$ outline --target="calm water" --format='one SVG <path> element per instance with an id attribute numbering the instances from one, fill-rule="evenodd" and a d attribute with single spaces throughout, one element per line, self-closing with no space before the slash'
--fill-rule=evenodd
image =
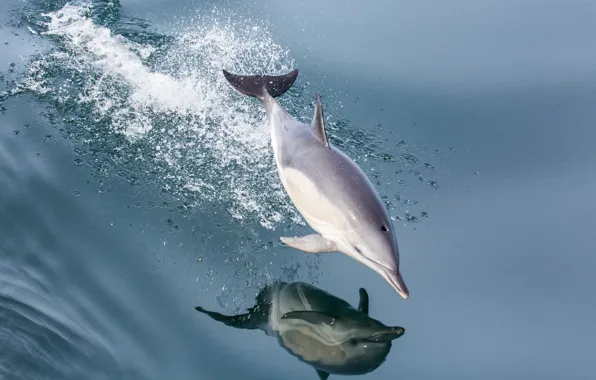
<path id="1" fill-rule="evenodd" d="M 395 342 L 386 362 L 363 379 L 596 379 L 593 361 L 596 350 L 595 243 L 596 97 L 596 2 L 464 0 L 456 3 L 424 1 L 169 1 L 147 0 L 47 1 L 3 0 L 0 13 L 0 379 L 317 379 L 316 371 L 292 357 L 262 332 L 230 329 L 195 312 L 196 305 L 232 315 L 252 306 L 259 288 L 274 280 L 309 282 L 357 306 L 359 286 L 370 292 L 370 315 L 388 324 L 403 326 L 407 333 Z M 321 91 L 330 139 L 363 167 L 389 206 L 400 244 L 402 272 L 412 296 L 402 300 L 381 277 L 343 254 L 311 255 L 280 246 L 279 236 L 310 232 L 282 190 L 274 165 L 264 113 L 257 101 L 233 92 L 220 74 L 223 67 L 233 72 L 284 73 L 294 66 L 301 70 L 296 86 L 279 101 L 301 120 L 310 120 L 316 92 Z"/>

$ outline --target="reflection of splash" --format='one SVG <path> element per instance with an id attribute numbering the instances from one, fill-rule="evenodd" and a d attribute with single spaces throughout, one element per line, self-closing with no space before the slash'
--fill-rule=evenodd
<path id="1" fill-rule="evenodd" d="M 286 51 L 275 43 L 267 29 L 259 22 L 224 20 L 218 11 L 197 19 L 198 27 L 182 31 L 173 38 L 149 34 L 145 25 L 141 34 L 133 20 L 120 18 L 117 6 L 107 7 L 105 2 L 63 6 L 59 11 L 44 13 L 42 18 L 28 17 L 30 24 L 39 33 L 52 39 L 56 44 L 55 50 L 30 62 L 27 74 L 16 91 L 33 92 L 55 107 L 48 116 L 51 122 L 64 121 L 68 127 L 65 131 L 67 137 L 87 145 L 90 149 L 76 150 L 76 164 L 89 163 L 96 175 L 106 175 L 115 165 L 118 174 L 132 184 L 143 182 L 160 183 L 163 199 L 175 198 L 183 210 L 212 201 L 221 202 L 232 216 L 238 219 L 258 219 L 262 225 L 271 228 L 288 218 L 299 223 L 301 219 L 281 188 L 273 162 L 263 110 L 255 100 L 235 94 L 221 74 L 222 68 L 241 73 L 284 73 L 294 66 Z M 365 132 L 357 129 L 346 120 L 329 124 L 332 142 L 352 156 L 381 165 L 390 155 Z M 307 121 L 312 112 L 313 96 L 303 95 L 302 85 L 298 82 L 281 101 L 294 114 Z M 393 190 L 383 198 L 390 207 L 411 202 Z M 373 180 L 378 174 L 369 172 Z M 325 97 L 333 100 L 332 92 Z"/>

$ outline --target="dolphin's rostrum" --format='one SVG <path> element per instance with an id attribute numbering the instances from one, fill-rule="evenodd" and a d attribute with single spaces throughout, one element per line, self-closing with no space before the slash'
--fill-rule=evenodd
<path id="1" fill-rule="evenodd" d="M 235 89 L 244 94 L 258 98 L 264 104 L 272 134 L 272 145 L 280 179 L 288 195 L 305 220 L 317 233 L 299 237 L 282 237 L 281 241 L 287 245 L 306 252 L 318 253 L 339 251 L 350 256 L 374 270 L 384 277 L 403 298 L 409 298 L 409 291 L 400 273 L 398 247 L 392 224 L 386 208 L 365 173 L 345 154 L 330 144 L 326 136 L 321 102 L 318 93 L 313 119 L 310 125 L 299 122 L 290 116 L 274 98 L 283 94 L 292 86 L 299 72 L 295 69 L 288 74 L 279 76 L 256 75 L 246 76 L 235 75 L 223 70 L 224 76 Z"/>
<path id="2" fill-rule="evenodd" d="M 298 282 L 291 283 L 277 282 L 263 288 L 256 297 L 256 304 L 244 314 L 228 316 L 196 306 L 195 309 L 229 326 L 241 329 L 260 329 L 268 335 L 276 337 L 280 345 L 297 358 L 313 367 L 321 380 L 327 379 L 330 374 L 347 375 L 358 375 L 372 372 L 384 362 L 392 346 L 392 340 L 399 338 L 405 333 L 405 328 L 397 326 L 390 327 L 368 316 L 369 300 L 366 290 L 360 287 L 360 300 L 358 309 L 353 308 L 349 303 L 309 284 Z"/>

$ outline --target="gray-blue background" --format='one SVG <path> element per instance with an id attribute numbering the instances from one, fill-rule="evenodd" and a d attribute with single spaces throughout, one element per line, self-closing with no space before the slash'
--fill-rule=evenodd
<path id="1" fill-rule="evenodd" d="M 402 300 L 381 277 L 338 252 L 316 258 L 277 245 L 280 234 L 303 233 L 310 230 L 285 219 L 273 230 L 262 227 L 255 216 L 247 213 L 242 222 L 229 217 L 220 201 L 176 211 L 187 199 L 175 194 L 166 199 L 160 192 L 163 184 L 151 178 L 151 162 L 144 164 L 145 181 L 130 187 L 131 162 L 106 158 L 122 143 L 105 130 L 95 141 L 93 131 L 102 125 L 86 124 L 91 133 L 71 136 L 67 132 L 81 126 L 65 116 L 71 101 L 57 102 L 57 98 L 28 89 L 11 93 L 41 52 L 49 52 L 61 42 L 28 30 L 42 30 L 39 14 L 60 9 L 65 2 L 7 0 L 0 7 L 0 68 L 3 75 L 0 123 L 0 376 L 6 379 L 316 379 L 315 371 L 288 355 L 264 333 L 229 329 L 195 313 L 195 305 L 230 313 L 249 307 L 264 277 L 308 281 L 356 305 L 359 286 L 371 294 L 371 315 L 386 323 L 403 326 L 407 333 L 395 343 L 386 363 L 364 379 L 593 379 L 596 338 L 593 274 L 596 267 L 594 233 L 596 90 L 596 3 L 589 1 L 338 1 L 118 1 L 95 1 L 92 7 L 120 10 L 104 23 L 114 34 L 124 34 L 126 23 L 145 26 L 134 37 L 154 46 L 171 43 L 184 28 L 200 22 L 189 15 L 209 15 L 213 6 L 264 25 L 276 43 L 288 49 L 307 88 L 296 96 L 303 115 L 310 115 L 315 91 L 322 91 L 329 121 L 343 119 L 338 138 L 353 128 L 382 142 L 383 152 L 394 157 L 409 153 L 421 161 L 374 159 L 375 145 L 351 145 L 347 152 L 363 161 L 368 172 L 381 171 L 379 193 L 391 197 L 397 192 L 419 203 L 412 205 L 393 200 L 400 249 L 402 272 L 412 296 Z M 79 165 L 77 145 L 91 151 Z M 56 79 L 66 74 L 45 72 Z M 418 220 L 402 218 L 411 212 Z"/>

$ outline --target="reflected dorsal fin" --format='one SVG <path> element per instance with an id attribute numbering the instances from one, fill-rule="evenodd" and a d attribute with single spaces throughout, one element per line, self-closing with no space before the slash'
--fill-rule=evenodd
<path id="1" fill-rule="evenodd" d="M 327 147 L 329 146 L 326 135 L 324 122 L 322 105 L 320 99 L 320 95 L 318 92 L 317 95 L 315 109 L 313 119 L 311 125 L 313 133 L 319 141 Z"/>
<path id="2" fill-rule="evenodd" d="M 330 374 L 324 371 L 320 370 L 316 370 L 316 371 L 318 375 L 320 380 L 327 380 Z"/>
<path id="3" fill-rule="evenodd" d="M 365 314 L 368 315 L 369 311 L 369 299 L 367 291 L 363 288 L 360 288 L 359 291 L 360 299 L 358 309 Z"/>

